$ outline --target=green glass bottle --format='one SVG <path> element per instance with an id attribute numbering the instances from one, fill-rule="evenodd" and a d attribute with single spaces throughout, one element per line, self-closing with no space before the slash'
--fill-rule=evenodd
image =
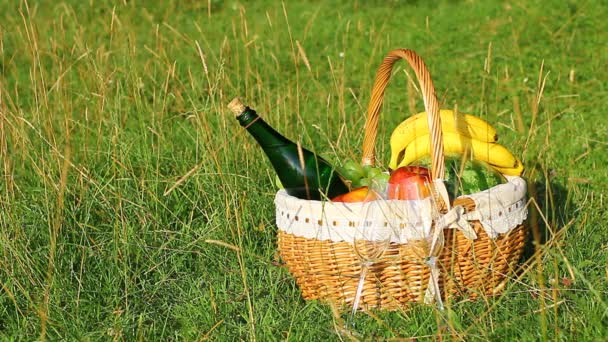
<path id="1" fill-rule="evenodd" d="M 276 131 L 271 126 L 258 116 L 254 110 L 243 105 L 236 97 L 228 106 L 235 115 L 240 124 L 254 137 L 269 159 L 283 186 L 289 195 L 303 199 L 316 200 L 323 198 L 322 193 L 327 195 L 329 199 L 349 191 L 347 186 L 333 167 L 327 161 L 308 150 L 301 148 L 302 161 L 299 153 L 297 144 L 291 141 Z"/>

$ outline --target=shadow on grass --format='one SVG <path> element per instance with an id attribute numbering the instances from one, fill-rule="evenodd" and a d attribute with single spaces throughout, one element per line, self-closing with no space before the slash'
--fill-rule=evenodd
<path id="1" fill-rule="evenodd" d="M 576 217 L 576 211 L 569 195 L 569 191 L 561 184 L 551 171 L 544 174 L 540 172 L 540 167 L 537 166 L 533 171 L 531 177 L 527 179 L 528 185 L 528 197 L 530 200 L 528 208 L 529 212 L 526 224 L 530 233 L 525 246 L 521 261 L 526 263 L 531 261 L 539 246 L 545 245 L 554 237 L 559 236 L 560 230 L 567 226 Z"/>

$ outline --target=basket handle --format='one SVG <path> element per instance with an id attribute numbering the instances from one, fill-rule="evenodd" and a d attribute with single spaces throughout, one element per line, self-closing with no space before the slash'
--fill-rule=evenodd
<path id="1" fill-rule="evenodd" d="M 423 61 L 413 50 L 405 49 L 395 49 L 387 54 L 380 66 L 377 72 L 367 112 L 367 118 L 363 146 L 362 165 L 375 165 L 375 143 L 377 136 L 377 132 L 380 109 L 383 103 L 385 90 L 388 84 L 394 64 L 401 59 L 405 59 L 414 70 L 422 91 L 424 105 L 427 115 L 430 135 L 431 139 L 430 143 L 431 153 L 431 175 L 432 179 L 443 179 L 445 167 L 444 160 L 443 138 L 441 128 L 441 119 L 439 113 L 439 106 L 432 80 L 427 68 Z"/>

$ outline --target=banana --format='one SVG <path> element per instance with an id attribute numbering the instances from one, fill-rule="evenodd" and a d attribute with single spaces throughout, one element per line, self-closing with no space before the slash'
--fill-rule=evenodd
<path id="1" fill-rule="evenodd" d="M 485 142 L 493 142 L 497 141 L 497 137 L 496 130 L 485 121 L 475 116 L 467 114 L 456 114 L 451 110 L 440 110 L 442 129 L 443 132 L 456 133 Z M 418 136 L 430 133 L 429 132 L 426 112 L 421 112 L 407 119 L 398 125 L 393 132 L 390 139 L 391 153 L 391 159 L 389 165 L 394 170 L 398 163 L 401 152 Z"/>
<path id="2" fill-rule="evenodd" d="M 491 165 L 494 169 L 504 175 L 516 176 L 520 176 L 523 172 L 524 168 L 523 164 L 518 160 L 518 162 L 516 166 L 512 168 L 504 168 L 493 165 Z"/>
<path id="3" fill-rule="evenodd" d="M 523 165 L 510 151 L 500 144 L 485 142 L 455 133 L 443 132 L 444 154 L 458 154 L 467 157 L 471 155 L 475 159 L 483 161 L 489 164 L 501 173 L 509 175 L 520 175 L 523 170 Z M 416 138 L 407 146 L 403 155 L 403 159 L 397 167 L 405 166 L 418 159 L 424 156 L 430 155 L 430 139 L 429 134 L 424 134 Z"/>

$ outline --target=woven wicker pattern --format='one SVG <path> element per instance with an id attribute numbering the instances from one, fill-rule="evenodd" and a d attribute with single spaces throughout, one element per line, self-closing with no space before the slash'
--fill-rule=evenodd
<path id="1" fill-rule="evenodd" d="M 443 229 L 443 245 L 438 255 L 431 253 L 429 243 L 425 240 L 402 243 L 386 243 L 357 240 L 353 243 L 300 237 L 279 229 L 278 246 L 280 254 L 301 290 L 304 299 L 320 299 L 348 306 L 353 306 L 359 286 L 362 286 L 358 307 L 364 310 L 374 308 L 397 309 L 413 302 L 424 302 L 432 270 L 427 263 L 429 255 L 436 255 L 440 277 L 438 283 L 442 298 L 466 297 L 475 298 L 481 295 L 495 295 L 502 290 L 514 270 L 523 250 L 527 232 L 523 225 L 518 225 L 508 232 L 492 239 L 488 236 L 479 221 L 469 221 L 478 236 L 475 240 L 468 240 L 460 230 Z M 390 52 L 383 61 L 378 71 L 372 92 L 365 129 L 362 164 L 375 165 L 375 145 L 379 115 L 384 95 L 394 64 L 401 59 L 405 59 L 415 71 L 423 95 L 431 136 L 432 177 L 437 180 L 444 177 L 444 155 L 439 108 L 431 78 L 421 58 L 411 50 L 399 49 Z M 469 198 L 457 198 L 453 204 L 462 206 L 468 211 L 475 210 L 475 203 Z M 448 209 L 435 193 L 433 198 L 438 202 L 440 210 Z"/>
<path id="2" fill-rule="evenodd" d="M 446 242 L 440 258 L 441 280 L 444 298 L 466 296 L 473 299 L 481 295 L 496 295 L 501 291 L 508 280 L 508 275 L 512 274 L 523 250 L 527 230 L 522 224 L 509 233 L 494 240 L 490 240 L 477 222 L 476 228 L 479 238 L 474 241 L 467 240 L 461 233 L 453 230 L 446 230 Z M 354 245 L 344 242 L 323 241 L 298 237 L 279 230 L 278 243 L 280 254 L 301 290 L 305 299 L 321 299 L 341 304 L 352 305 L 359 282 L 362 266 L 361 258 Z M 361 300 L 362 309 L 378 308 L 390 310 L 400 308 L 412 302 L 421 302 L 428 284 L 429 269 L 425 262 L 427 245 L 420 244 L 389 244 L 381 255 L 373 262 L 365 279 Z M 364 248 L 370 249 L 383 248 L 366 242 L 358 242 L 359 251 Z"/>
<path id="3" fill-rule="evenodd" d="M 367 242 L 357 242 L 358 248 L 349 243 L 302 238 L 280 231 L 278 241 L 280 254 L 301 289 L 304 299 L 321 299 L 343 304 L 352 305 L 362 272 L 362 264 L 359 252 L 363 249 L 372 250 L 379 247 Z M 372 308 L 395 309 L 409 302 L 421 301 L 428 282 L 429 270 L 424 263 L 424 246 L 417 246 L 413 244 L 400 244 L 390 243 L 379 258 L 371 265 L 365 278 L 360 302 L 361 308 Z"/>

